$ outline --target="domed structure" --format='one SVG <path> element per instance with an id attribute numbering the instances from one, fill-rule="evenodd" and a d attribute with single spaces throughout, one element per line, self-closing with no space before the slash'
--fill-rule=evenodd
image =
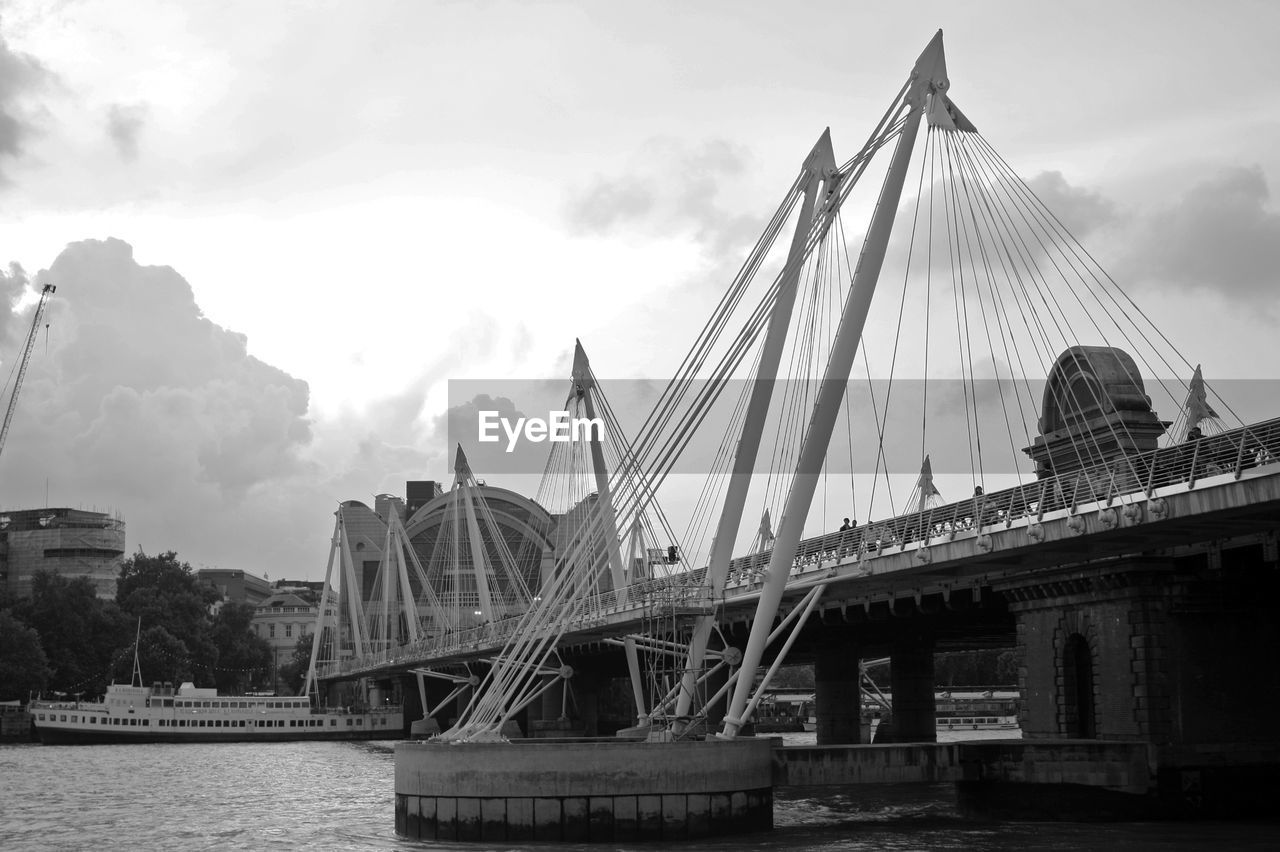
<path id="1" fill-rule="evenodd" d="M 454 491 L 441 494 L 423 505 L 405 522 L 405 531 L 426 572 L 427 578 L 442 606 L 461 615 L 462 627 L 469 621 L 481 621 L 480 617 L 466 618 L 480 609 L 480 596 L 469 542 L 456 541 L 461 531 L 471 532 L 464 511 Z M 490 580 L 499 591 L 506 579 L 494 574 L 493 566 L 511 564 L 526 588 L 534 595 L 553 556 L 551 534 L 555 524 L 551 515 L 536 502 L 507 489 L 488 485 L 476 485 L 480 503 L 491 517 L 492 523 L 478 517 L 474 531 L 480 538 L 488 558 Z M 455 512 L 465 517 L 454 518 Z"/>
<path id="2" fill-rule="evenodd" d="M 1036 463 L 1040 478 L 1093 466 L 1118 457 L 1153 450 L 1168 424 L 1159 420 L 1145 391 L 1142 375 L 1133 359 L 1124 351 L 1114 347 L 1094 346 L 1073 346 L 1061 353 L 1050 371 L 1044 393 L 1039 423 L 1040 435 L 1025 451 Z"/>

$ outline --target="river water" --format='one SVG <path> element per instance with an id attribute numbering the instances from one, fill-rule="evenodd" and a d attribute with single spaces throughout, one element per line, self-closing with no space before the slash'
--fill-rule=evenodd
<path id="1" fill-rule="evenodd" d="M 394 834 L 393 742 L 66 746 L 0 745 L 0 850 L 318 850 L 457 849 L 472 852 L 492 845 L 409 842 Z M 868 850 L 1110 850 L 1274 850 L 1280 847 L 1280 823 L 1109 823 L 992 821 L 960 816 L 949 785 L 891 785 L 777 790 L 774 832 L 695 844 L 636 845 L 633 849 L 707 849 L 723 851 Z M 586 849 L 592 846 L 527 845 L 519 848 Z"/>

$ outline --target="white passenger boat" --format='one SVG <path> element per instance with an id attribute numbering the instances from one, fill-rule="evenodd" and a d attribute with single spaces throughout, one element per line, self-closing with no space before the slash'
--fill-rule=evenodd
<path id="1" fill-rule="evenodd" d="M 403 714 L 401 706 L 315 708 L 308 697 L 254 696 L 220 696 L 215 689 L 199 688 L 188 682 L 176 689 L 159 683 L 152 686 L 112 684 L 100 702 L 32 701 L 29 708 L 38 737 L 45 744 L 98 743 L 203 742 L 314 740 L 393 739 L 403 736 Z"/>
<path id="2" fill-rule="evenodd" d="M 937 717 L 936 722 L 937 729 L 950 731 L 963 730 L 1013 730 L 1019 728 L 1018 716 L 1008 715 L 983 715 L 981 716 L 961 716 Z"/>

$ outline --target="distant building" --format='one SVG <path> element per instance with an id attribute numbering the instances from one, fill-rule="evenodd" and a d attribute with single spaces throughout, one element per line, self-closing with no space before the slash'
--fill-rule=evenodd
<path id="1" fill-rule="evenodd" d="M 281 666 L 290 661 L 299 638 L 313 635 L 319 609 L 318 595 L 314 601 L 293 592 L 276 590 L 273 594 L 258 603 L 251 625 L 254 632 L 265 640 L 271 648 L 272 658 L 272 675 L 280 690 L 278 674 Z M 331 599 L 327 607 L 331 615 L 336 611 L 336 602 Z"/>
<path id="2" fill-rule="evenodd" d="M 436 481 L 410 481 L 406 483 L 406 500 L 390 494 L 375 495 L 373 508 L 357 500 L 344 501 L 339 508 L 348 550 L 343 559 L 350 559 L 353 584 L 344 575 L 340 580 L 338 608 L 344 619 L 340 641 L 342 654 L 351 653 L 354 643 L 346 617 L 354 609 L 349 598 L 354 588 L 359 594 L 358 607 L 368 613 L 375 602 L 381 600 L 386 579 L 382 574 L 389 519 L 393 513 L 400 518 L 415 554 L 442 605 L 461 613 L 464 627 L 479 622 L 480 595 L 470 555 L 451 571 L 438 557 L 457 543 L 452 525 L 457 518 L 454 492 L 445 492 Z M 551 534 L 557 519 L 532 500 L 507 489 L 482 484 L 478 487 L 500 541 L 487 521 L 479 525 L 480 538 L 489 556 L 489 574 L 500 564 L 500 549 L 512 560 L 526 588 L 538 589 L 543 575 L 551 570 L 554 555 Z M 418 605 L 422 628 L 429 631 L 436 628 L 421 599 Z M 409 571 L 408 580 L 415 599 L 421 598 L 421 583 L 415 571 Z"/>
<path id="3" fill-rule="evenodd" d="M 321 581 L 311 581 L 282 579 L 275 581 L 272 585 L 273 593 L 291 592 L 313 603 L 318 603 L 324 593 L 325 583 Z M 336 599 L 331 589 L 330 594 L 331 601 Z"/>
<path id="4" fill-rule="evenodd" d="M 443 494 L 443 488 L 439 482 L 431 480 L 406 481 L 406 516 L 413 516 L 420 508 Z"/>
<path id="5" fill-rule="evenodd" d="M 0 512 L 0 584 L 17 597 L 27 597 L 31 592 L 31 580 L 36 571 L 46 569 L 68 578 L 87 577 L 94 584 L 98 598 L 114 599 L 119 575 L 125 552 L 125 521 L 103 513 L 67 508 L 48 508 Z"/>
<path id="6" fill-rule="evenodd" d="M 274 590 L 272 586 L 267 580 L 237 569 L 205 569 L 196 570 L 198 580 L 213 585 L 220 593 L 224 600 L 247 603 L 256 606 L 273 594 Z"/>

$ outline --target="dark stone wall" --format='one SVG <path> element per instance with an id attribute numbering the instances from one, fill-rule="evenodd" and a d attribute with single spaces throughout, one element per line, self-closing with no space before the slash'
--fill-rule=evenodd
<path id="1" fill-rule="evenodd" d="M 1027 738 L 1080 736 L 1079 689 L 1068 648 L 1072 636 L 1081 636 L 1089 648 L 1088 685 L 1096 738 L 1183 744 L 1274 742 L 1274 709 L 1280 699 L 1280 667 L 1273 665 L 1272 654 L 1280 645 L 1280 622 L 1270 612 L 1280 590 L 1280 575 L 1261 547 L 1250 545 L 1170 558 L 1134 558 L 1046 572 L 1033 583 L 1026 578 L 1004 590 L 1017 619 L 1020 686 L 1024 692 L 1020 723 Z"/>

